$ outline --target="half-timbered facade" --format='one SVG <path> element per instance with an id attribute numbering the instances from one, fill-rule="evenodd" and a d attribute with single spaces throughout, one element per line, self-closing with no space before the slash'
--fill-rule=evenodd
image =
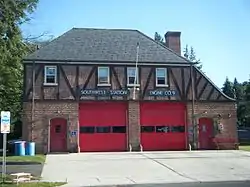
<path id="1" fill-rule="evenodd" d="M 101 29 L 78 29 L 74 28 L 56 39 L 49 44 L 24 59 L 23 121 L 23 139 L 31 141 L 35 141 L 39 152 L 69 152 L 108 151 L 161 150 L 185 150 L 191 147 L 198 149 L 229 148 L 233 148 L 237 141 L 236 126 L 236 114 L 235 101 L 222 93 L 204 73 L 180 55 L 180 32 L 167 32 L 166 37 L 166 45 L 159 44 L 147 36 L 137 30 Z"/>

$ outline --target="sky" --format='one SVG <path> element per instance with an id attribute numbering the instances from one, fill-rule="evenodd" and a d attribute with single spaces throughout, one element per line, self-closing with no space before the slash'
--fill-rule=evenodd
<path id="1" fill-rule="evenodd" d="M 32 20 L 28 23 L 22 26 L 23 36 L 38 36 L 45 32 L 47 37 L 57 37 L 74 27 L 83 28 L 111 28 L 136 29 L 153 38 L 156 31 L 163 36 L 168 31 L 181 31 L 181 40 L 182 52 L 186 44 L 193 47 L 197 57 L 202 61 L 204 73 L 218 86 L 221 88 L 227 76 L 232 82 L 235 77 L 241 82 L 249 80 L 250 76 L 250 61 L 249 57 L 250 51 L 250 0 L 156 0 L 52 0 L 41 0 L 37 8 L 31 16 Z"/>

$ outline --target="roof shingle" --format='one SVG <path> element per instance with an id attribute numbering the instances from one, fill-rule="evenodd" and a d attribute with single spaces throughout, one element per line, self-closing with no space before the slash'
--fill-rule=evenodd
<path id="1" fill-rule="evenodd" d="M 75 61 L 86 62 L 98 61 L 109 62 L 134 62 L 136 59 L 136 52 L 137 42 L 140 46 L 139 53 L 139 62 L 150 63 L 190 63 L 186 59 L 173 52 L 173 51 L 162 45 L 158 43 L 149 37 L 137 30 L 113 29 L 101 29 L 79 28 L 73 28 L 67 32 L 52 41 L 47 45 L 39 50 L 36 51 L 25 58 L 24 57 L 24 61 L 35 60 Z"/>

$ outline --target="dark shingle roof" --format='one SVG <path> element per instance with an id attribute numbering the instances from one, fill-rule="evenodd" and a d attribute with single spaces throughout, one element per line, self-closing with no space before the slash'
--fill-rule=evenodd
<path id="1" fill-rule="evenodd" d="M 140 46 L 139 57 L 139 62 L 164 63 L 189 63 L 187 60 L 166 47 L 158 43 L 149 37 L 139 31 L 135 30 L 115 29 L 101 29 L 79 28 L 74 28 L 55 39 L 49 44 L 37 51 L 28 56 L 23 60 L 52 60 L 59 61 L 61 60 L 89 62 L 93 61 L 114 62 L 134 62 L 136 58 L 136 50 L 138 41 Z"/>

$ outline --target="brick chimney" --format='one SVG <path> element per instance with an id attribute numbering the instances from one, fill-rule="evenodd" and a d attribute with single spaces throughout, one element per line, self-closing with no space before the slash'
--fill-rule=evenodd
<path id="1" fill-rule="evenodd" d="M 173 31 L 168 31 L 165 35 L 166 46 L 178 54 L 181 55 L 181 42 L 180 40 L 181 32 Z"/>

